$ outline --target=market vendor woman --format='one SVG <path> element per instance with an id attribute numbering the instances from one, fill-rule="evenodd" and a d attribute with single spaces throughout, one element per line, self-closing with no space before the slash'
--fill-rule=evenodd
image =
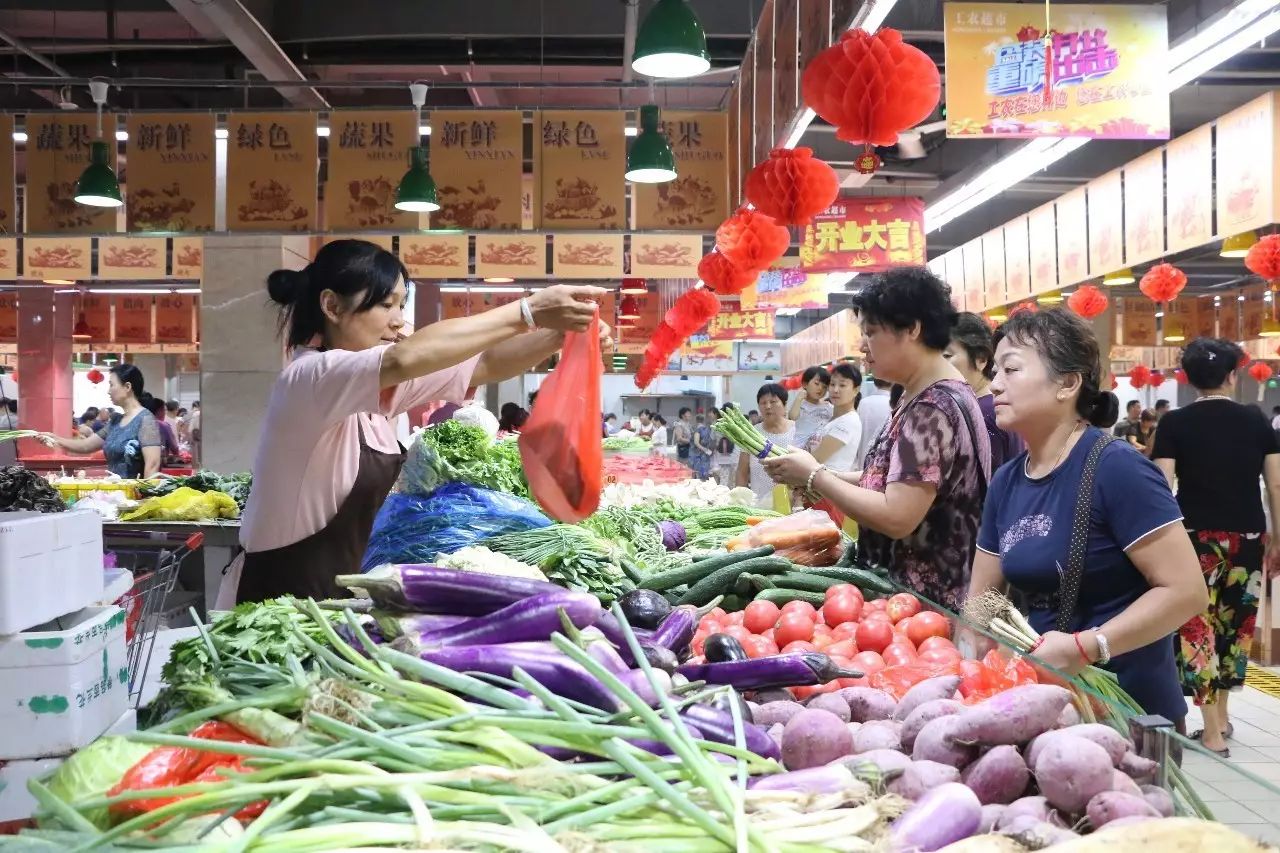
<path id="1" fill-rule="evenodd" d="M 253 469 L 253 485 L 245 510 L 240 539 L 245 552 L 236 598 L 240 603 L 288 595 L 324 598 L 341 594 L 332 580 L 337 574 L 358 572 L 377 512 L 398 476 L 404 458 L 390 419 L 433 400 L 462 401 L 469 388 L 517 376 L 560 349 L 563 331 L 587 329 L 603 289 L 581 286 L 551 286 L 524 299 L 476 315 L 433 323 L 403 338 L 406 271 L 395 255 L 367 241 L 339 240 L 325 245 L 304 270 L 277 270 L 267 279 L 268 294 L 281 308 L 281 326 L 292 358 L 272 388 Z"/>
<path id="2" fill-rule="evenodd" d="M 48 447 L 59 447 L 71 453 L 87 455 L 102 450 L 110 473 L 126 479 L 150 478 L 159 472 L 164 443 L 157 422 L 149 410 L 155 398 L 145 391 L 143 374 L 135 365 L 121 363 L 110 370 L 108 392 L 111 402 L 124 410 L 119 422 L 99 421 L 93 434 L 86 437 L 67 438 L 45 433 L 38 438 Z"/>

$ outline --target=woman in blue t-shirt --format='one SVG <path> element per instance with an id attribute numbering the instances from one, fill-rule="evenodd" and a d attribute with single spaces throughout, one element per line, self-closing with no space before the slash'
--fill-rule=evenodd
<path id="1" fill-rule="evenodd" d="M 1186 711 L 1169 636 L 1206 605 L 1206 593 L 1196 556 L 1180 524 L 1181 514 L 1164 478 L 1155 465 L 1122 441 L 1103 445 L 1097 464 L 1079 594 L 1064 633 L 1053 629 L 1059 618 L 1058 593 L 1069 559 L 1069 545 L 1085 462 L 1096 444 L 1112 440 L 1101 428 L 1114 423 L 1119 405 L 1114 395 L 1100 390 L 1099 347 L 1088 325 L 1074 314 L 1059 310 L 1015 314 L 997 334 L 996 374 L 991 385 L 998 426 L 1019 433 L 1029 448 L 994 475 L 984 509 L 969 596 L 1010 583 L 1029 596 L 1031 625 L 1044 636 L 1034 655 L 1048 664 L 1071 675 L 1096 662 L 1117 673 L 1121 686 L 1149 713 L 1160 714 L 1182 726 Z"/>

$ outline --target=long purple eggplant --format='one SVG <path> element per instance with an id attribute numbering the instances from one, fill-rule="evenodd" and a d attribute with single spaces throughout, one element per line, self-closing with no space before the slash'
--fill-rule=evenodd
<path id="1" fill-rule="evenodd" d="M 621 625 L 611 612 L 603 611 L 594 625 L 617 649 L 624 662 L 630 667 L 638 666 L 638 662 L 634 660 Z M 646 658 L 652 665 L 674 673 L 676 660 L 673 655 L 665 654 L 666 648 L 652 639 L 659 631 L 645 631 L 641 629 L 632 628 L 633 633 L 645 652 Z"/>
<path id="2" fill-rule="evenodd" d="M 545 581 L 464 571 L 425 564 L 387 564 L 364 574 L 336 576 L 338 586 L 361 591 L 380 608 L 437 614 L 481 616 L 541 593 L 564 589 Z"/>
<path id="3" fill-rule="evenodd" d="M 837 678 L 860 678 L 864 673 L 841 668 L 830 658 L 824 654 L 813 652 L 789 653 L 738 661 L 682 665 L 677 671 L 689 680 L 728 685 L 740 690 L 821 684 Z"/>
<path id="4" fill-rule="evenodd" d="M 527 598 L 488 614 L 472 618 L 450 626 L 409 636 L 421 648 L 452 646 L 485 645 L 548 640 L 552 634 L 563 630 L 560 614 L 562 610 L 572 624 L 579 629 L 591 626 L 602 612 L 600 601 L 592 594 L 561 589 Z"/>
<path id="5" fill-rule="evenodd" d="M 477 672 L 511 678 L 513 670 L 518 667 L 553 693 L 607 711 L 617 710 L 617 700 L 609 690 L 582 667 L 569 659 L 549 644 L 515 643 L 504 645 L 472 645 L 423 650 L 417 653 L 421 659 L 459 672 Z"/>
<path id="6" fill-rule="evenodd" d="M 681 717 L 690 720 L 703 732 L 704 738 L 713 742 L 734 745 L 735 741 L 733 718 L 731 714 L 720 709 L 694 703 L 681 712 Z M 780 746 L 761 728 L 743 719 L 742 726 L 745 746 L 750 751 L 764 757 L 781 761 Z"/>
<path id="7" fill-rule="evenodd" d="M 678 655 L 683 655 L 691 643 L 699 620 L 697 608 L 691 605 L 683 605 L 675 608 L 661 622 L 650 638 L 650 645 L 663 647 Z"/>
<path id="8" fill-rule="evenodd" d="M 464 615 L 426 614 L 415 613 L 411 614 L 394 614 L 377 611 L 373 614 L 383 637 L 393 639 L 403 636 L 415 637 L 423 633 L 451 627 L 472 618 Z"/>

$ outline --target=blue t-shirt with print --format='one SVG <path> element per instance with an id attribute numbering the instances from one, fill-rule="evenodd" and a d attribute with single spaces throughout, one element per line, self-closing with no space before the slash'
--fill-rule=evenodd
<path id="1" fill-rule="evenodd" d="M 1161 471 L 1127 443 L 1116 441 L 1103 450 L 1095 476 L 1088 541 L 1079 598 L 1070 631 L 1087 630 L 1111 619 L 1150 589 L 1149 584 L 1127 556 L 1126 550 L 1149 533 L 1182 519 L 1179 508 Z M 1000 557 L 1003 576 L 1016 587 L 1034 596 L 1057 593 L 1065 566 L 1081 477 L 1087 456 L 1103 431 L 1089 426 L 1061 466 L 1043 478 L 1031 479 L 1025 474 L 1025 451 L 995 473 L 985 504 L 977 548 Z M 1168 637 L 1113 659 L 1108 668 L 1117 674 L 1122 686 L 1148 711 L 1176 720 L 1187 714 L 1174 661 L 1172 641 Z M 1054 628 L 1056 610 L 1032 608 L 1029 621 L 1041 633 Z"/>

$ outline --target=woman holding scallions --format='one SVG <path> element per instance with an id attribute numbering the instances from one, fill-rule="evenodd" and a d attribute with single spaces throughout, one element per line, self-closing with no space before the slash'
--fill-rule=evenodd
<path id="1" fill-rule="evenodd" d="M 1181 525 L 1182 515 L 1159 469 L 1140 453 L 1104 431 L 1115 422 L 1119 401 L 1102 389 L 1098 343 L 1086 322 L 1067 310 L 1015 313 L 996 335 L 996 374 L 991 384 L 998 427 L 1018 433 L 1028 449 L 996 472 L 987 497 L 969 594 L 973 598 L 1010 583 L 1029 599 L 1029 623 L 1042 636 L 1031 653 L 1055 668 L 1073 675 L 1092 664 L 1105 665 L 1117 675 L 1121 687 L 1145 710 L 1181 724 L 1186 713 L 1169 636 L 1204 607 L 1208 598 L 1195 553 Z"/>
<path id="2" fill-rule="evenodd" d="M 554 286 L 480 314 L 430 324 L 403 338 L 407 275 L 398 257 L 369 242 L 341 239 L 325 245 L 304 270 L 276 270 L 267 280 L 268 295 L 281 306 L 281 325 L 292 358 L 272 388 L 253 469 L 254 484 L 245 509 L 241 533 L 244 555 L 237 600 L 258 601 L 283 595 L 330 597 L 340 594 L 333 577 L 358 572 L 376 514 L 398 474 L 404 458 L 390 418 L 434 400 L 461 401 L 469 388 L 518 375 L 560 349 L 563 332 L 588 328 L 604 290 L 594 287 Z M 608 327 L 601 322 L 601 336 L 607 339 Z"/>
<path id="3" fill-rule="evenodd" d="M 102 450 L 110 473 L 126 479 L 149 478 L 158 473 L 162 461 L 163 443 L 158 424 L 148 408 L 154 398 L 145 390 L 143 374 L 135 365 L 119 364 L 109 370 L 108 393 L 112 402 L 124 410 L 120 419 L 100 426 L 90 437 L 68 438 L 44 433 L 38 439 L 48 447 L 59 447 L 71 453 L 87 455 Z"/>
<path id="4" fill-rule="evenodd" d="M 777 447 L 789 447 L 794 443 L 796 427 L 794 421 L 787 419 L 787 402 L 788 392 L 780 384 L 771 382 L 764 385 L 757 392 L 757 405 L 763 420 L 758 428 L 768 442 Z M 757 503 L 767 506 L 771 501 L 772 493 L 775 485 L 762 465 L 758 456 L 749 452 L 739 454 L 735 485 L 750 488 L 756 497 Z"/>

